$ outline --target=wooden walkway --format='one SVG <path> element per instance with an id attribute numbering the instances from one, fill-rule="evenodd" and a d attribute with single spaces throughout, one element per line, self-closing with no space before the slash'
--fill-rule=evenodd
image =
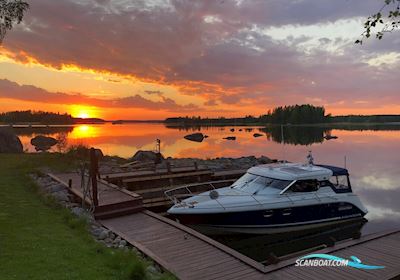
<path id="1" fill-rule="evenodd" d="M 86 204 L 94 207 L 94 214 L 96 218 L 105 218 L 122 215 L 133 213 L 135 213 L 142 210 L 142 199 L 140 195 L 118 187 L 99 178 L 97 182 L 98 190 L 98 205 L 94 206 L 90 197 L 92 194 L 90 184 L 88 187 L 89 191 L 89 195 L 85 197 L 81 184 L 81 175 L 77 173 L 54 174 L 50 173 L 48 175 L 57 181 L 69 188 L 70 191 L 82 200 L 84 199 Z M 88 177 L 85 177 L 85 182 L 88 182 Z"/>
<path id="2" fill-rule="evenodd" d="M 187 227 L 149 211 L 143 211 L 143 212 L 130 215 L 101 221 L 103 225 L 122 237 L 158 263 L 166 269 L 173 273 L 180 279 L 199 279 L 203 280 L 210 279 L 256 279 L 264 274 L 255 268 L 258 266 L 262 268 L 263 266 L 251 259 L 195 231 Z"/>
<path id="3" fill-rule="evenodd" d="M 329 280 L 344 279 L 400 279 L 400 231 L 396 231 L 365 236 L 357 240 L 346 241 L 335 246 L 312 252 L 316 253 L 331 254 L 348 259 L 352 256 L 358 257 L 364 264 L 386 266 L 382 270 L 366 270 L 347 267 L 295 267 L 296 259 L 305 254 L 271 265 L 265 266 L 201 234 L 187 227 L 148 211 L 135 214 L 101 221 L 103 225 L 118 234 L 162 266 L 173 273 L 180 279 L 244 279 L 248 280 L 291 279 L 325 279 Z"/>

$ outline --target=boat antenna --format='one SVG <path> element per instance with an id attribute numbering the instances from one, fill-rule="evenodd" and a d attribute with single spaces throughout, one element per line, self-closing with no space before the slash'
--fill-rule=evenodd
<path id="1" fill-rule="evenodd" d="M 314 163 L 314 159 L 312 155 L 312 151 L 309 151 L 308 156 L 307 154 L 307 159 L 308 165 L 313 165 Z"/>
<path id="2" fill-rule="evenodd" d="M 284 159 L 283 158 L 285 158 L 285 148 L 284 145 L 285 147 L 284 137 L 283 124 L 281 124 L 281 141 L 282 153 L 282 162 L 285 162 L 283 163 L 287 162 L 286 159 Z"/>
<path id="3" fill-rule="evenodd" d="M 345 154 L 344 159 L 344 168 L 347 169 L 347 157 Z"/>

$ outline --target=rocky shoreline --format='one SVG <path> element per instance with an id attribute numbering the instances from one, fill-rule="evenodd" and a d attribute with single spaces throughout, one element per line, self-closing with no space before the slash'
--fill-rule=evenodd
<path id="1" fill-rule="evenodd" d="M 91 234 L 95 241 L 100 243 L 109 248 L 113 248 L 127 251 L 131 251 L 139 257 L 148 261 L 150 261 L 139 250 L 130 244 L 120 236 L 116 235 L 115 233 L 99 224 L 94 218 L 92 213 L 81 204 L 73 194 L 69 192 L 68 188 L 53 179 L 49 176 L 42 174 L 31 174 L 31 177 L 39 188 L 42 193 L 51 197 L 60 205 L 70 210 L 71 213 L 78 218 L 85 220 L 88 226 L 87 227 L 89 233 Z M 151 264 L 147 266 L 146 271 L 149 276 L 149 279 L 157 279 L 161 278 L 162 268 L 152 261 Z"/>
<path id="2" fill-rule="evenodd" d="M 113 158 L 109 158 L 100 162 L 99 168 L 100 174 L 104 174 L 124 172 L 135 171 L 142 168 L 147 168 L 160 169 L 167 168 L 167 165 L 174 167 L 187 167 L 196 165 L 200 168 L 207 168 L 213 171 L 238 170 L 247 169 L 256 165 L 272 163 L 278 161 L 265 156 L 256 157 L 254 156 L 247 156 L 245 157 L 234 158 L 226 157 L 222 157 L 210 159 L 190 158 L 174 158 L 170 157 L 162 159 L 160 163 L 154 163 L 153 157 L 149 160 L 143 159 L 140 161 L 135 161 L 134 158 L 127 160 Z"/>

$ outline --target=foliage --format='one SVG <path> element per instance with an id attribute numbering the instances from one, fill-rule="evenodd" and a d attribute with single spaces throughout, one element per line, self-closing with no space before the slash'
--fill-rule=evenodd
<path id="1" fill-rule="evenodd" d="M 9 123 L 19 123 L 24 122 L 44 124 L 73 124 L 74 120 L 72 116 L 68 114 L 63 114 L 47 112 L 27 110 L 28 111 L 14 111 L 10 112 L 0 113 L 0 122 Z"/>
<path id="2" fill-rule="evenodd" d="M 0 0 L 0 44 L 3 40 L 7 31 L 12 29 L 12 28 L 15 23 L 19 24 L 22 21 L 24 14 L 29 7 L 29 5 L 27 2 L 20 0 Z"/>
<path id="3" fill-rule="evenodd" d="M 279 107 L 276 108 L 271 112 L 261 117 L 262 120 L 267 123 L 280 124 L 301 124 L 308 123 L 306 124 L 318 123 L 322 123 L 326 121 L 325 111 L 324 107 L 319 107 L 308 104 L 303 105 L 298 105 Z"/>
<path id="4" fill-rule="evenodd" d="M 382 39 L 385 33 L 394 31 L 400 27 L 400 0 L 384 0 L 383 7 L 376 13 L 368 17 L 364 24 L 364 31 L 362 34 L 362 38 L 355 41 L 356 44 L 362 44 L 364 38 L 369 38 L 373 33 L 373 29 L 379 28 L 379 31 L 376 32 L 375 37 L 380 40 Z"/>
<path id="5" fill-rule="evenodd" d="M 66 152 L 66 155 L 71 158 L 83 161 L 87 161 L 89 160 L 90 152 L 90 147 L 86 145 L 82 144 L 76 144 L 78 145 L 73 145 L 69 146 Z"/>

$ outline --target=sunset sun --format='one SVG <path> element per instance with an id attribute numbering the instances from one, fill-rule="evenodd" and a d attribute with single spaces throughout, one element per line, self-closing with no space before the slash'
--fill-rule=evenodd
<path id="1" fill-rule="evenodd" d="M 94 107 L 78 105 L 72 105 L 70 110 L 70 114 L 74 117 L 79 118 L 84 118 L 82 119 L 88 118 L 92 118 L 97 117 L 97 113 Z"/>

